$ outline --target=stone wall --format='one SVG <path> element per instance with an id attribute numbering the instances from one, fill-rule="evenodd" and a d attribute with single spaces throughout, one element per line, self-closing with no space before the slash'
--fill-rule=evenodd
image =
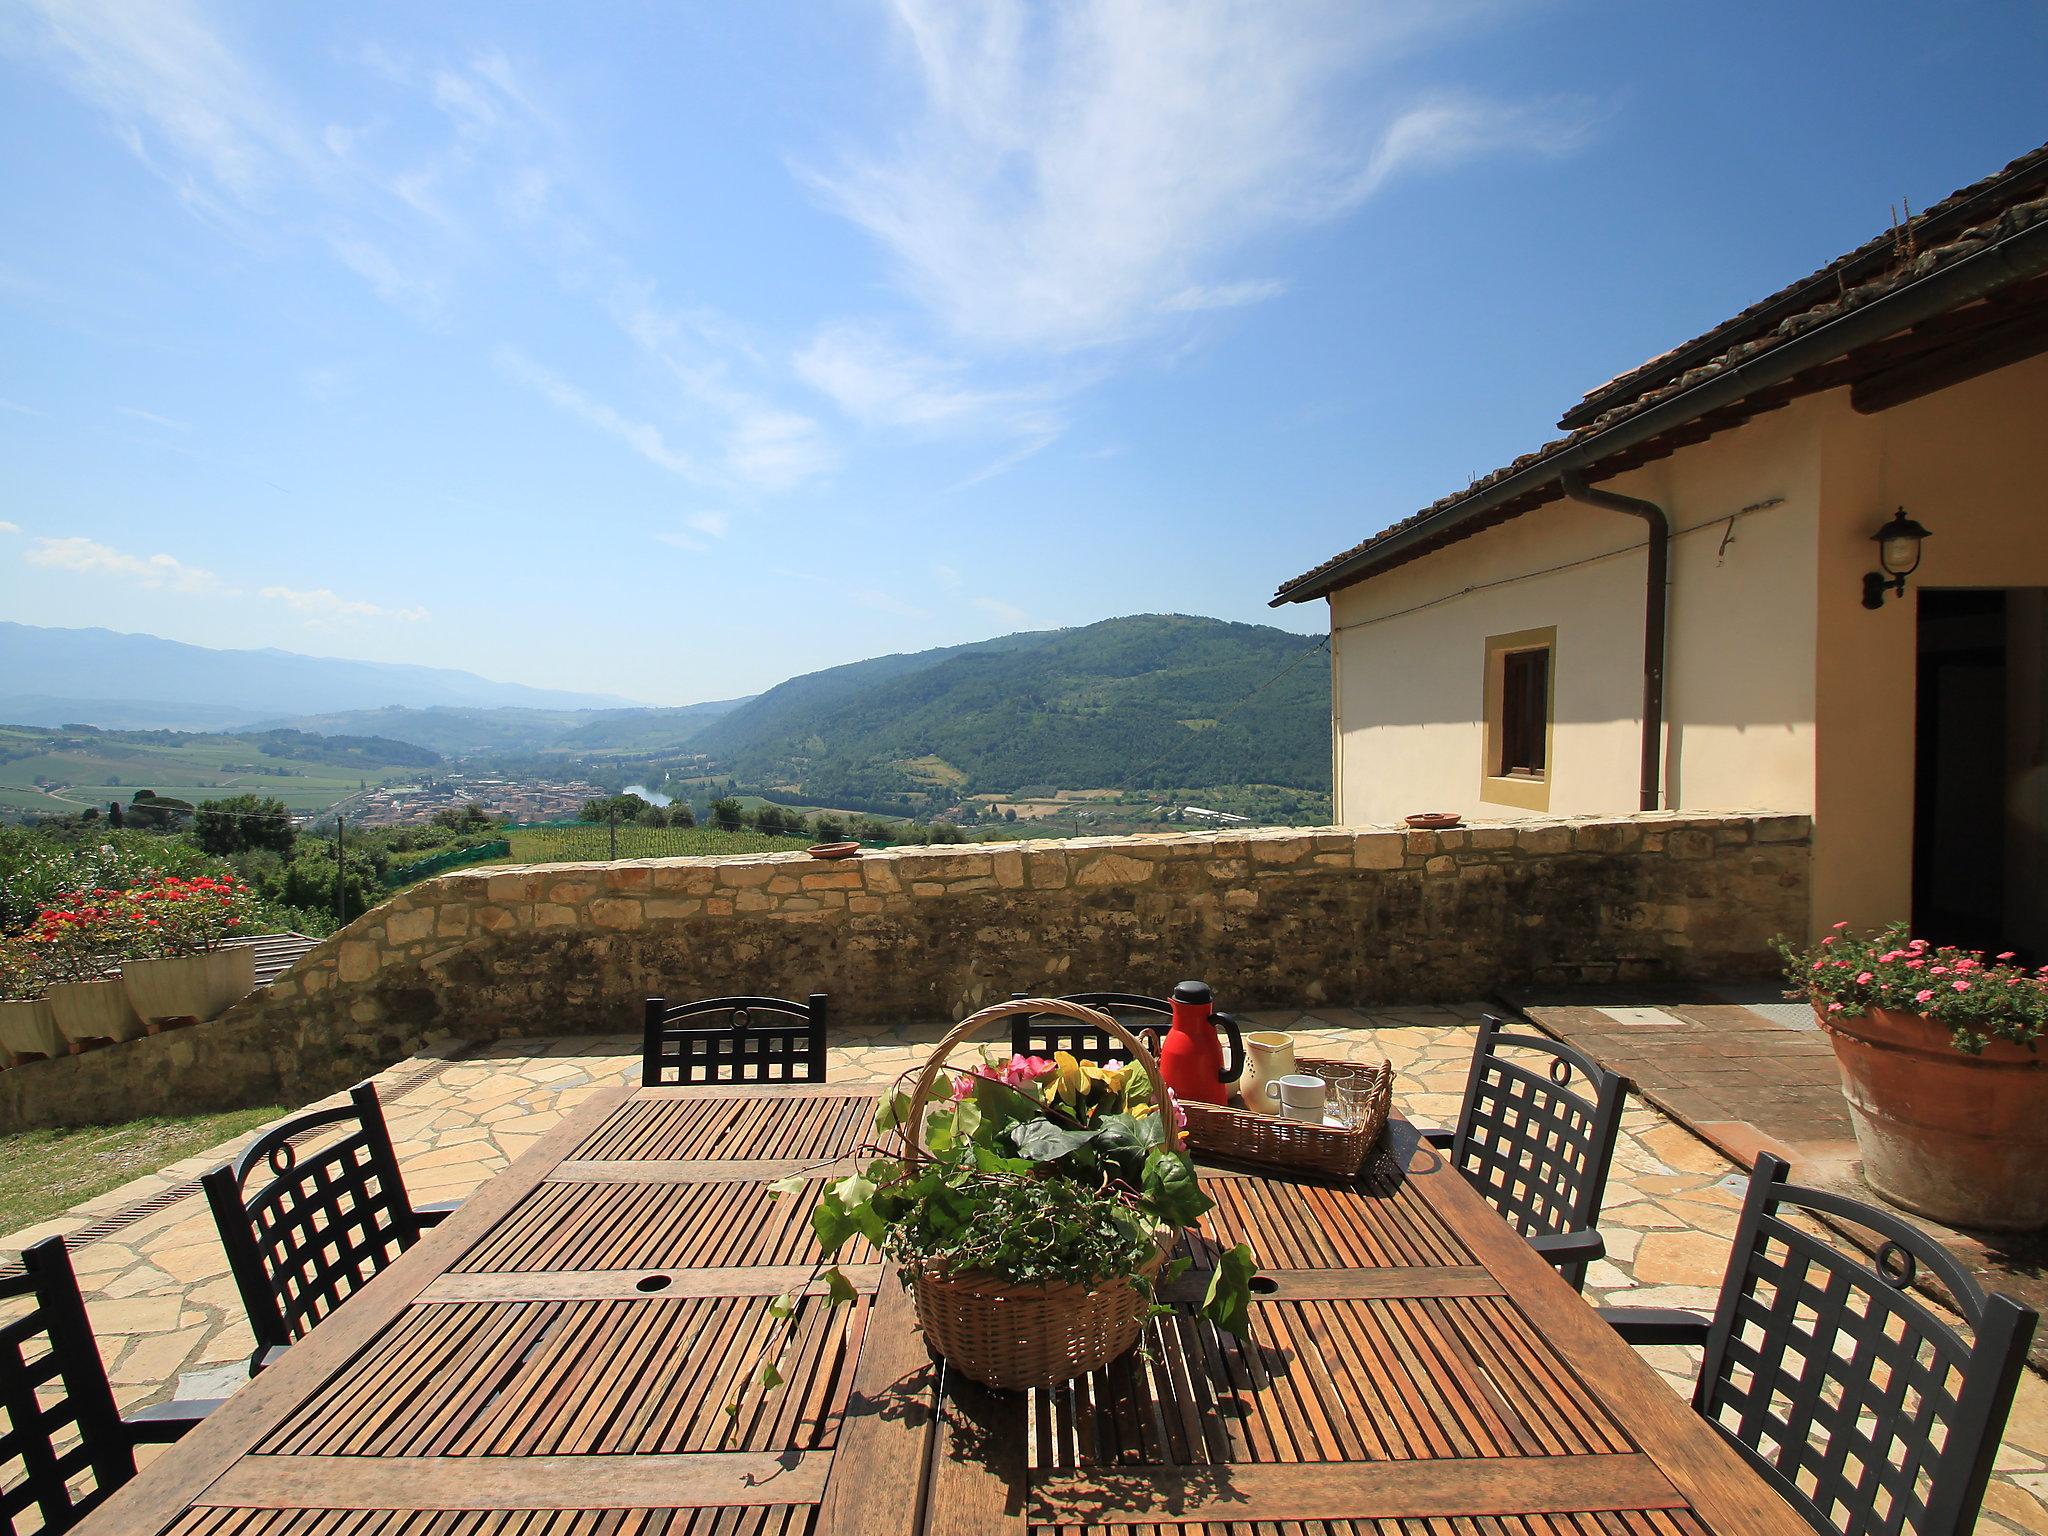
<path id="1" fill-rule="evenodd" d="M 501 868 L 449 873 L 402 892 L 311 952 L 277 982 L 210 1024 L 0 1074 L 0 1130 L 310 1099 L 370 1073 L 435 1039 L 637 1031 L 643 997 L 828 991 L 837 1021 L 948 1020 L 1014 991 L 1165 990 L 1186 975 L 1207 979 L 1231 1008 L 1470 999 L 1513 984 L 1756 978 L 1772 971 L 1768 938 L 1806 926 L 1809 820 L 1800 816 L 1663 814 L 1428 831 L 1296 829 L 898 849 L 831 864 L 791 854 Z"/>

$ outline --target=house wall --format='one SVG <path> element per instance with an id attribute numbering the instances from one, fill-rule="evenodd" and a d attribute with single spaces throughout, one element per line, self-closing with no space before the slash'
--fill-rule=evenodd
<path id="1" fill-rule="evenodd" d="M 1337 819 L 1347 824 L 1381 823 L 1424 809 L 1454 810 L 1473 820 L 1516 820 L 1539 814 L 1613 814 L 1637 807 L 1640 775 L 1645 529 L 1636 518 L 1575 503 L 1558 502 L 1331 597 L 1337 698 Z M 1693 812 L 1758 807 L 1805 812 L 1814 807 L 1814 589 L 1820 489 L 1818 412 L 1802 402 L 1600 486 L 1663 505 L 1674 529 L 1668 608 L 1665 745 L 1669 806 Z M 1549 802 L 1546 811 L 1491 801 L 1482 776 L 1486 637 L 1552 626 L 1556 627 Z"/>
<path id="2" fill-rule="evenodd" d="M 1764 806 L 1816 817 L 1812 921 L 1873 925 L 1910 917 L 1917 593 L 1931 588 L 2048 586 L 2048 355 L 1870 417 L 1855 413 L 1846 388 L 1804 399 L 1602 485 L 1662 504 L 1674 525 L 1666 678 L 1667 806 L 1698 813 Z M 1388 820 L 1422 809 L 1452 809 L 1475 821 L 1514 820 L 1539 813 L 1486 800 L 1482 786 L 1483 664 L 1487 636 L 1557 626 L 1551 813 L 1612 815 L 1637 805 L 1643 560 L 1640 549 L 1579 563 L 1642 542 L 1636 521 L 1619 514 L 1558 503 L 1332 596 L 1337 819 L 1349 825 Z M 1874 613 L 1861 607 L 1861 576 L 1876 565 L 1871 533 L 1901 504 L 1933 532 L 1907 594 Z M 2048 853 L 2048 755 L 2035 732 L 2018 763 L 2009 826 L 1988 806 L 1987 827 Z M 1737 518 L 1724 549 L 1729 515 L 1775 497 L 1778 504 Z"/>
<path id="3" fill-rule="evenodd" d="M 1819 398 L 1822 451 L 1816 658 L 1819 710 L 1814 901 L 1816 920 L 1872 924 L 1909 916 L 1911 900 L 1917 596 L 1935 588 L 2048 587 L 2048 356 L 2041 356 L 1870 417 L 1853 412 L 1845 389 Z M 1861 607 L 1861 577 L 1877 567 L 1872 534 L 1901 504 L 1932 533 L 1904 599 L 1890 598 L 1876 613 Z M 2047 771 L 2035 739 L 2033 762 L 2017 764 L 2019 790 L 2038 799 Z M 2003 835 L 1998 807 L 1985 807 L 1989 835 Z"/>
<path id="4" fill-rule="evenodd" d="M 1300 829 L 891 850 L 828 865 L 794 854 L 489 869 L 446 874 L 403 891 L 306 955 L 287 974 L 211 1023 L 0 1072 L 0 1132 L 268 1103 L 304 1103 L 415 1052 L 429 1039 L 635 1032 L 645 997 L 828 992 L 834 1026 L 949 1021 L 1014 991 L 1166 990 L 1186 975 L 1209 979 L 1226 1006 L 1248 1008 L 1467 999 L 1517 985 L 1702 979 L 1775 973 L 1767 941 L 1806 910 L 1807 818 L 1651 816 L 1448 831 Z"/>

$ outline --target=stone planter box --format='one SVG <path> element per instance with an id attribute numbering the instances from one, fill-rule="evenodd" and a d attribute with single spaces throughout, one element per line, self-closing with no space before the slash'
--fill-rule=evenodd
<path id="1" fill-rule="evenodd" d="M 12 1058 L 54 1057 L 65 1053 L 65 1042 L 47 999 L 0 1001 L 0 1051 Z"/>
<path id="2" fill-rule="evenodd" d="M 130 1003 L 124 982 L 117 978 L 88 982 L 51 985 L 46 998 L 62 1035 L 68 1043 L 77 1047 L 93 1041 L 127 1041 L 145 1033 L 143 1022 Z"/>
<path id="3" fill-rule="evenodd" d="M 210 1020 L 254 989 L 254 950 L 246 945 L 234 945 L 195 955 L 124 961 L 120 977 L 135 1013 L 146 1022 L 174 1019 Z"/>

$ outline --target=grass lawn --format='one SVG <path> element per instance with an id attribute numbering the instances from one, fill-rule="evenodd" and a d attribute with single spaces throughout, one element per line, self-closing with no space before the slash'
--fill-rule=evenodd
<path id="1" fill-rule="evenodd" d="M 730 832 L 708 827 L 664 828 L 621 826 L 617 829 L 617 856 L 622 859 L 735 854 L 796 850 L 806 847 L 809 839 L 772 836 L 748 830 Z M 609 828 L 602 824 L 570 824 L 508 829 L 504 834 L 512 850 L 507 862 L 516 864 L 601 860 L 611 858 Z"/>
<path id="2" fill-rule="evenodd" d="M 274 1106 L 190 1117 L 145 1119 L 112 1125 L 60 1130 L 38 1130 L 0 1137 L 0 1233 L 10 1233 L 43 1220 L 127 1182 L 248 1131 L 285 1112 Z"/>

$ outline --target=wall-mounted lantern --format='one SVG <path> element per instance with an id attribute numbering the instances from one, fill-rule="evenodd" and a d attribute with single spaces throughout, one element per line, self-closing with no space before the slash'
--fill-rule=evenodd
<path id="1" fill-rule="evenodd" d="M 1920 563 L 1922 542 L 1930 536 L 1929 532 L 1901 509 L 1871 537 L 1878 544 L 1881 570 L 1864 575 L 1862 604 L 1867 609 L 1880 609 L 1888 592 L 1903 595 L 1906 589 L 1906 581 Z"/>

